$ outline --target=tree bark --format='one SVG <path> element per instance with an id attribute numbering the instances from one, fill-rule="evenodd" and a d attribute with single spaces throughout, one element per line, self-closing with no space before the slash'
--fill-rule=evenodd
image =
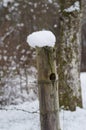
<path id="1" fill-rule="evenodd" d="M 82 5 L 81 3 L 82 11 L 82 16 L 81 23 L 82 25 L 81 28 L 82 26 L 81 31 L 81 45 L 82 49 L 81 54 L 81 70 L 82 72 L 86 72 L 86 0 L 82 0 Z"/>
<path id="2" fill-rule="evenodd" d="M 68 12 L 65 10 L 67 6 L 67 2 L 71 7 L 72 3 L 70 0 L 70 2 L 66 1 L 64 4 L 65 4 L 65 8 L 61 8 L 60 19 L 61 20 L 60 25 L 60 44 L 58 46 L 58 68 L 59 82 L 60 100 L 60 106 L 64 106 L 65 109 L 70 109 L 72 111 L 76 109 L 76 106 L 78 106 L 82 107 L 81 88 L 80 79 L 80 62 L 81 58 L 80 41 L 79 37 L 80 37 L 79 29 L 80 25 L 80 11 L 75 10 L 75 11 Z M 63 3 L 61 3 L 62 6 Z"/>
<path id="3" fill-rule="evenodd" d="M 59 108 L 58 91 L 57 79 L 56 68 L 55 53 L 55 49 L 54 49 L 50 47 L 44 47 L 42 48 L 37 48 L 37 58 L 38 74 L 39 91 L 40 113 L 41 129 L 42 130 L 60 130 L 59 115 Z"/>

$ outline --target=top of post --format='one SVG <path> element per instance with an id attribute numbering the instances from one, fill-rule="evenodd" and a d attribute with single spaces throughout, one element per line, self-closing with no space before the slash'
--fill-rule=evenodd
<path id="1" fill-rule="evenodd" d="M 30 46 L 34 48 L 37 47 L 46 47 L 44 46 L 54 47 L 56 41 L 56 37 L 55 36 L 51 31 L 44 30 L 42 31 L 38 31 L 34 32 L 28 36 L 27 37 L 27 42 Z"/>

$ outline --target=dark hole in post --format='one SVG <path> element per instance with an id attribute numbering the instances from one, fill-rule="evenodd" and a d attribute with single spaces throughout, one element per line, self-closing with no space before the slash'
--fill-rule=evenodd
<path id="1" fill-rule="evenodd" d="M 56 80 L 56 76 L 55 73 L 51 73 L 49 78 L 50 78 L 51 81 L 55 81 Z"/>

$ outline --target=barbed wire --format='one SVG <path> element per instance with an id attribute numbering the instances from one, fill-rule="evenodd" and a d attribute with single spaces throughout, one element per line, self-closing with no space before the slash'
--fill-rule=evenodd
<path id="1" fill-rule="evenodd" d="M 22 109 L 14 107 L 15 108 L 9 109 L 2 107 L 0 107 L 0 110 L 10 111 L 11 110 L 21 111 L 31 114 L 39 114 L 39 109 L 35 111 L 29 111 Z"/>

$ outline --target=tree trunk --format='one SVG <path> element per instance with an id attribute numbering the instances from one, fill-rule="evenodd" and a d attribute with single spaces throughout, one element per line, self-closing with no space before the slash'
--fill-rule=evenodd
<path id="1" fill-rule="evenodd" d="M 86 72 L 86 0 L 82 0 L 82 17 L 81 21 L 82 25 L 81 36 L 81 45 L 82 49 L 81 58 L 81 71 Z"/>
<path id="2" fill-rule="evenodd" d="M 70 2 L 66 0 L 65 1 L 67 2 L 63 3 L 64 5 L 65 3 L 65 9 L 62 5 L 62 2 L 61 5 L 64 8 L 61 8 L 60 21 L 61 19 L 60 25 L 61 29 L 60 34 L 60 44 L 58 46 L 58 68 L 59 82 L 60 100 L 60 106 L 64 106 L 65 109 L 70 109 L 72 111 L 76 109 L 76 106 L 78 106 L 82 107 L 81 89 L 80 78 L 80 63 L 81 57 L 80 59 L 81 54 L 80 49 L 80 43 L 79 39 L 80 35 L 79 36 L 80 19 L 80 11 L 74 10 L 76 11 L 69 12 L 66 10 L 64 10 L 68 8 L 72 5 L 72 4 L 71 0 Z M 70 6 L 68 6 L 69 4 Z"/>
<path id="3" fill-rule="evenodd" d="M 38 74 L 39 91 L 40 113 L 41 129 L 42 130 L 60 130 L 59 115 L 59 108 L 58 91 L 57 79 L 56 68 L 55 53 L 55 49 L 54 49 L 50 47 L 44 47 L 42 48 L 37 48 L 37 58 Z"/>

